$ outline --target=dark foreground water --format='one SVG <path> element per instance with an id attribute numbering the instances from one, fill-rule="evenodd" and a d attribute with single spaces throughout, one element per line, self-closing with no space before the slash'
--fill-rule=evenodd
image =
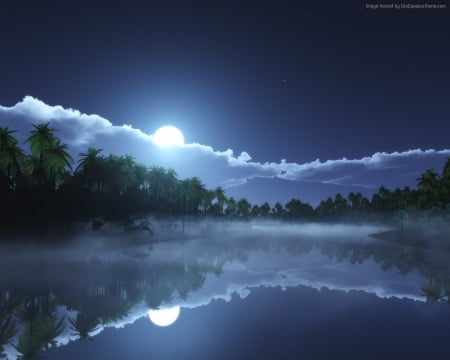
<path id="1" fill-rule="evenodd" d="M 375 359 L 404 359 L 447 358 L 450 350 L 450 307 L 447 302 L 450 282 L 450 257 L 444 253 L 394 244 L 370 238 L 366 235 L 382 229 L 374 227 L 360 226 L 289 225 L 255 223 L 251 224 L 192 224 L 184 237 L 175 230 L 154 232 L 158 243 L 148 244 L 148 239 L 138 236 L 124 243 L 107 233 L 82 239 L 71 247 L 57 250 L 3 250 L 2 255 L 0 326 L 4 355 L 11 359 L 24 354 L 24 358 L 63 359 Z"/>

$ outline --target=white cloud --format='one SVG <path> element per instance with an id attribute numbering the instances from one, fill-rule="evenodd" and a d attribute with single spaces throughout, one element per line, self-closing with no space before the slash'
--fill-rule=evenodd
<path id="1" fill-rule="evenodd" d="M 30 96 L 26 96 L 22 101 L 11 107 L 0 106 L 0 126 L 7 126 L 19 132 L 15 135 L 21 142 L 25 140 L 33 124 L 41 122 L 49 122 L 51 127 L 57 129 L 57 135 L 63 142 L 68 144 L 72 155 L 76 158 L 78 153 L 85 151 L 88 146 L 104 149 L 104 154 L 130 154 L 139 161 L 149 166 L 154 164 L 174 168 L 181 178 L 189 176 L 199 176 L 208 187 L 220 186 L 229 187 L 243 185 L 250 179 L 258 177 L 265 178 L 278 178 L 292 181 L 313 182 L 328 184 L 377 188 L 383 184 L 389 186 L 403 186 L 406 180 L 411 181 L 427 168 L 434 168 L 440 172 L 446 157 L 450 155 L 450 149 L 438 150 L 429 150 L 413 149 L 390 153 L 380 152 L 358 159 L 349 159 L 345 158 L 322 161 L 318 159 L 302 164 L 287 161 L 283 159 L 279 162 L 262 163 L 253 161 L 251 155 L 245 151 L 236 156 L 231 148 L 220 152 L 210 146 L 194 143 L 167 149 L 158 148 L 152 141 L 152 135 L 128 125 L 115 126 L 108 120 L 96 114 L 84 114 L 77 110 L 56 105 L 52 106 Z"/>

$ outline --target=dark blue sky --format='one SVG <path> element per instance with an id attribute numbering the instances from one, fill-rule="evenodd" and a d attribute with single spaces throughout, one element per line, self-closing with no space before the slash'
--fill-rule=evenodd
<path id="1" fill-rule="evenodd" d="M 65 2 L 45 1 L 5 1 L 0 12 L 0 105 L 12 106 L 29 94 L 49 104 L 57 104 L 102 116 L 119 125 L 128 123 L 151 134 L 160 126 L 170 122 L 183 130 L 187 141 L 209 145 L 218 150 L 248 151 L 256 162 L 277 161 L 307 162 L 317 159 L 360 158 L 381 151 L 403 151 L 416 148 L 441 150 L 449 147 L 450 120 L 450 46 L 450 6 L 446 0 L 431 3 L 448 5 L 446 9 L 390 10 L 370 10 L 363 1 L 148 1 L 124 1 L 120 2 L 96 1 Z"/>

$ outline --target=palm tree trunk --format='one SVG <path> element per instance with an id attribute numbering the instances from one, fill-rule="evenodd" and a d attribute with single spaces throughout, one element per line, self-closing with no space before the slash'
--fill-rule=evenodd
<path id="1" fill-rule="evenodd" d="M 182 232 L 184 235 L 185 229 L 185 222 L 186 206 L 186 196 L 184 196 L 183 207 L 183 211 L 182 228 Z"/>

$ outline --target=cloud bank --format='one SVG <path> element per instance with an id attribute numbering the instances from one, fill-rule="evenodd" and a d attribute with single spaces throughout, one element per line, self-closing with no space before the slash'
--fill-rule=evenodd
<path id="1" fill-rule="evenodd" d="M 148 134 L 127 124 L 117 126 L 101 116 L 94 114 L 84 114 L 77 110 L 56 105 L 49 105 L 31 96 L 26 96 L 23 100 L 10 107 L 0 105 L 0 126 L 7 126 L 17 131 L 16 136 L 22 144 L 34 124 L 41 122 L 49 122 L 51 127 L 57 130 L 56 134 L 64 143 L 68 144 L 70 152 L 75 159 L 89 147 L 102 148 L 105 154 L 130 154 L 138 161 L 148 166 L 155 165 L 174 168 L 180 177 L 199 176 L 208 187 L 220 186 L 227 188 L 243 185 L 252 179 L 260 178 L 271 179 L 280 179 L 305 183 L 314 183 L 350 186 L 375 190 L 382 185 L 393 187 L 407 185 L 414 185 L 414 181 L 426 168 L 433 168 L 440 172 L 446 159 L 450 154 L 450 149 L 434 150 L 412 149 L 390 153 L 380 152 L 358 159 L 331 159 L 324 161 L 318 159 L 305 163 L 288 162 L 283 159 L 278 162 L 261 162 L 253 161 L 251 155 L 246 152 L 236 155 L 231 148 L 221 151 L 214 149 L 210 146 L 196 143 L 186 144 L 182 146 L 163 149 L 158 147 L 153 141 L 152 134 Z"/>

